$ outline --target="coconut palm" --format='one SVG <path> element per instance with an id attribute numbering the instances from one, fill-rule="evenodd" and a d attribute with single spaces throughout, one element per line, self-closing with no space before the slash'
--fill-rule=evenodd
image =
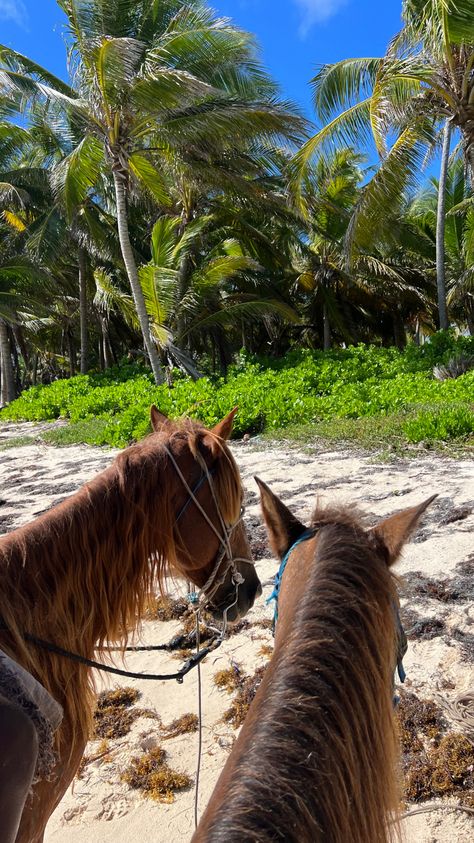
<path id="1" fill-rule="evenodd" d="M 350 265 L 345 252 L 345 240 L 352 215 L 357 204 L 365 173 L 361 166 L 363 158 L 350 149 L 338 150 L 328 159 L 322 158 L 305 169 L 299 195 L 305 209 L 306 231 L 294 253 L 294 266 L 297 272 L 297 282 L 303 293 L 303 308 L 309 323 L 307 334 L 311 343 L 314 326 L 322 325 L 322 345 L 325 350 L 330 349 L 333 331 L 344 341 L 354 341 L 378 333 L 385 339 L 387 332 L 397 345 L 405 344 L 405 324 L 414 314 L 426 309 L 427 303 L 422 274 L 419 270 L 419 259 L 413 261 L 409 250 L 410 242 L 408 224 L 402 219 L 391 216 L 391 227 L 398 235 L 387 240 L 374 238 L 368 249 L 354 251 Z"/>
<path id="2" fill-rule="evenodd" d="M 16 382 L 13 364 L 13 355 L 16 351 L 12 328 L 18 321 L 17 311 L 20 304 L 19 287 L 25 280 L 35 275 L 35 267 L 21 254 L 21 249 L 17 245 L 26 227 L 23 217 L 25 208 L 31 204 L 33 195 L 38 186 L 37 174 L 30 169 L 25 169 L 19 166 L 22 156 L 31 144 L 31 137 L 28 130 L 3 120 L 0 124 L 0 209 L 1 213 L 0 236 L 0 372 L 1 387 L 0 406 L 9 403 L 16 395 Z"/>
<path id="3" fill-rule="evenodd" d="M 470 334 L 474 333 L 474 201 L 471 187 L 466 176 L 464 162 L 460 156 L 451 157 L 447 173 L 446 184 L 444 191 L 446 216 L 445 244 L 446 256 L 446 275 L 449 306 L 455 321 L 463 327 L 467 324 Z M 408 211 L 410 219 L 416 226 L 419 233 L 418 246 L 422 240 L 431 244 L 431 260 L 434 262 L 436 233 L 438 198 L 442 189 L 436 178 L 431 178 L 429 182 L 414 199 Z"/>
<path id="4" fill-rule="evenodd" d="M 454 129 L 459 130 L 466 164 L 474 175 L 474 33 L 472 0 L 403 0 L 403 30 L 392 40 L 384 57 L 350 59 L 323 66 L 313 80 L 315 109 L 323 127 L 302 148 L 295 159 L 293 176 L 299 175 L 316 152 L 326 154 L 334 142 L 356 144 L 374 142 L 382 163 L 361 194 L 349 232 L 349 241 L 367 246 L 373 234 L 382 231 L 387 215 L 387 207 L 393 211 L 402 202 L 405 190 L 416 181 L 422 164 L 440 145 L 444 135 L 442 175 L 447 164 L 450 135 Z M 443 204 L 440 192 L 438 235 L 438 293 L 440 328 L 448 326 L 443 275 Z"/>
<path id="5" fill-rule="evenodd" d="M 41 267 L 22 254 L 17 242 L 23 236 L 3 221 L 0 225 L 0 355 L 1 405 L 8 403 L 16 397 L 18 376 L 16 378 L 12 359 L 16 356 L 15 329 L 27 318 L 32 318 L 36 314 L 41 314 L 45 309 L 45 292 L 49 279 Z M 24 345 L 20 334 L 20 344 Z"/>
<path id="6" fill-rule="evenodd" d="M 269 314 L 297 322 L 296 312 L 280 297 L 270 293 L 264 268 L 252 257 L 244 253 L 242 246 L 235 238 L 223 237 L 224 231 L 216 227 L 216 221 L 211 215 L 203 216 L 188 224 L 183 232 L 181 216 L 162 215 L 154 225 L 151 237 L 151 260 L 138 268 L 139 276 L 155 339 L 172 365 L 177 365 L 193 377 L 200 376 L 195 361 L 197 352 L 214 354 L 217 350 L 223 371 L 229 361 L 229 333 Z M 114 309 L 122 314 L 131 327 L 135 327 L 135 315 L 130 298 L 111 275 L 102 268 L 94 273 L 97 287 L 96 306 L 104 313 Z M 179 279 L 185 256 L 187 256 L 187 279 L 183 296 L 179 286 Z"/>
<path id="7" fill-rule="evenodd" d="M 275 88 L 257 62 L 252 38 L 217 16 L 200 2 L 184 5 L 176 0 L 91 0 L 59 0 L 68 18 L 70 63 L 72 84 L 68 86 L 28 59 L 7 48 L 1 48 L 3 91 L 25 102 L 38 97 L 45 101 L 50 121 L 81 138 L 70 154 L 67 169 L 67 202 L 77 207 L 94 189 L 104 170 L 112 176 L 121 251 L 150 362 L 157 384 L 163 377 L 140 283 L 128 223 L 129 199 L 137 182 L 146 188 L 162 208 L 169 208 L 171 202 L 166 181 L 162 178 L 160 161 L 176 158 L 194 166 L 214 180 L 227 151 L 241 137 L 241 155 L 258 139 L 272 145 L 283 136 L 294 136 L 301 132 L 302 122 L 275 98 Z"/>
<path id="8" fill-rule="evenodd" d="M 351 278 L 344 264 L 343 242 L 352 210 L 356 202 L 358 186 L 362 178 L 361 166 L 362 160 L 352 150 L 339 150 L 328 160 L 321 159 L 312 167 L 306 168 L 301 189 L 307 223 L 307 236 L 300 243 L 295 255 L 295 266 L 298 272 L 297 283 L 305 292 L 310 294 L 309 311 L 313 321 L 318 309 L 322 310 L 323 334 L 323 349 L 328 350 L 331 346 L 331 322 L 337 321 L 341 327 L 343 321 L 336 302 L 336 290 L 340 284 L 351 284 Z"/>

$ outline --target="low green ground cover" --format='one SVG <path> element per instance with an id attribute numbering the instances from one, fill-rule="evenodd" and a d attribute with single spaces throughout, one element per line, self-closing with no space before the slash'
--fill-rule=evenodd
<path id="1" fill-rule="evenodd" d="M 385 433 L 401 442 L 450 441 L 474 434 L 474 369 L 453 380 L 437 381 L 432 374 L 433 366 L 460 355 L 474 354 L 474 340 L 470 338 L 455 339 L 448 334 L 440 334 L 422 348 L 411 346 L 402 352 L 394 348 L 359 346 L 327 352 L 292 352 L 280 361 L 243 358 L 229 371 L 227 379 L 205 377 L 195 382 L 178 375 L 172 387 L 155 386 L 148 372 L 135 366 L 129 366 L 99 374 L 84 375 L 29 389 L 0 413 L 0 420 L 45 420 L 63 417 L 71 421 L 67 428 L 46 434 L 46 438 L 66 443 L 75 441 L 122 446 L 142 437 L 148 430 L 149 407 L 153 402 L 170 417 L 191 416 L 211 427 L 235 405 L 239 407 L 234 434 L 279 431 L 303 425 L 331 438 L 331 428 L 352 433 L 347 438 L 357 439 L 357 430 L 362 432 L 361 440 L 370 439 L 370 429 L 380 439 Z"/>

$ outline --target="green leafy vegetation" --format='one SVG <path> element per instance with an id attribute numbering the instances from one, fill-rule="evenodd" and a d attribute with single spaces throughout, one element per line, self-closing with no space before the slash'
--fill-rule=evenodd
<path id="1" fill-rule="evenodd" d="M 240 408 L 235 423 L 235 434 L 281 431 L 307 424 L 309 431 L 329 438 L 333 435 L 369 444 L 378 439 L 397 442 L 444 441 L 470 436 L 474 431 L 474 371 L 441 382 L 432 376 L 432 367 L 474 347 L 474 340 L 439 334 L 434 341 L 419 348 L 412 345 L 402 352 L 396 349 L 359 346 L 325 352 L 296 351 L 277 361 L 243 358 L 231 368 L 227 378 L 203 377 L 197 381 L 179 377 L 172 387 L 165 385 L 157 387 L 149 374 L 130 368 L 97 375 L 85 375 L 28 390 L 1 412 L 0 418 L 38 420 L 65 417 L 71 420 L 71 426 L 45 434 L 51 442 L 85 441 L 92 444 L 122 446 L 140 438 L 149 431 L 148 408 L 153 402 L 170 417 L 191 416 L 211 427 L 236 404 Z"/>

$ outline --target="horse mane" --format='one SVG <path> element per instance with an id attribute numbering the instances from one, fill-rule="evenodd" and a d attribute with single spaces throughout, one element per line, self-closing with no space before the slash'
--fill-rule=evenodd
<path id="1" fill-rule="evenodd" d="M 386 564 L 385 551 L 374 534 L 364 530 L 352 510 L 316 508 L 311 523 L 318 531 L 315 556 L 293 618 L 284 621 L 286 637 L 278 646 L 261 683 L 255 713 L 249 712 L 251 724 L 243 736 L 242 749 L 224 792 L 204 834 L 195 838 L 210 843 L 230 843 L 248 841 L 263 843 L 273 840 L 303 843 L 386 843 L 397 830 L 396 822 L 389 826 L 389 815 L 396 816 L 399 799 L 397 780 L 397 739 L 393 713 L 392 685 L 396 646 L 394 606 L 396 602 L 395 581 Z"/>
<path id="2" fill-rule="evenodd" d="M 93 704 L 93 681 L 90 669 L 25 642 L 23 633 L 27 632 L 90 658 L 112 641 L 125 649 L 131 634 L 137 631 L 148 597 L 157 584 L 162 588 L 167 575 L 176 568 L 181 542 L 175 523 L 175 496 L 182 493 L 182 483 L 170 463 L 165 446 L 176 454 L 186 447 L 202 464 L 211 441 L 223 451 L 214 462 L 213 483 L 224 519 L 230 524 L 238 518 L 241 502 L 241 485 L 239 471 L 232 456 L 220 438 L 192 421 L 184 420 L 147 437 L 119 454 L 111 465 L 72 496 L 32 522 L 0 538 L 0 616 L 9 631 L 1 646 L 37 678 L 67 710 L 72 723 L 83 736 L 89 734 Z"/>

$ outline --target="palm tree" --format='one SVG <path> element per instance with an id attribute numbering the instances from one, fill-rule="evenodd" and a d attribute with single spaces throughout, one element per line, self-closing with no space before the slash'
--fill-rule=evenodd
<path id="1" fill-rule="evenodd" d="M 34 219 L 30 222 L 26 246 L 28 250 L 44 263 L 55 268 L 55 277 L 61 277 L 65 269 L 70 274 L 71 260 L 76 263 L 80 338 L 80 372 L 85 375 L 89 366 L 89 315 L 88 294 L 92 287 L 92 267 L 97 257 L 102 261 L 112 258 L 118 261 L 120 252 L 113 228 L 116 222 L 105 209 L 103 199 L 97 192 L 97 184 L 95 194 L 79 197 L 69 188 L 72 169 L 71 156 L 80 141 L 74 137 L 72 129 L 66 134 L 57 133 L 47 123 L 42 109 L 36 109 L 32 127 L 35 139 L 34 162 L 48 177 L 45 192 Z"/>
<path id="2" fill-rule="evenodd" d="M 298 273 L 297 282 L 306 293 L 311 293 L 310 311 L 314 316 L 314 308 L 320 307 L 322 311 L 323 335 L 323 348 L 328 351 L 331 346 L 331 322 L 337 321 L 341 327 L 343 321 L 336 302 L 336 289 L 341 285 L 351 284 L 352 280 L 344 263 L 343 242 L 351 214 L 357 198 L 358 186 L 362 179 L 361 158 L 349 149 L 336 151 L 329 160 L 320 159 L 315 166 L 306 168 L 300 190 L 307 223 L 306 236 L 300 243 L 295 255 L 295 267 Z"/>
<path id="3" fill-rule="evenodd" d="M 415 183 L 422 163 L 439 146 L 444 133 L 444 154 L 441 166 L 446 167 L 451 132 L 456 129 L 460 132 L 466 165 L 474 178 L 474 39 L 472 0 L 403 0 L 403 29 L 391 42 L 384 57 L 349 59 L 322 67 L 313 80 L 315 106 L 318 118 L 325 125 L 303 147 L 295 158 L 294 173 L 299 174 L 318 150 L 324 155 L 335 141 L 356 144 L 373 140 L 381 160 L 381 165 L 362 193 L 349 232 L 350 243 L 363 242 L 384 228 L 387 208 L 399 207 L 407 188 Z M 443 279 L 443 203 L 440 195 L 438 234 L 438 291 L 440 328 L 448 326 Z"/>
<path id="4" fill-rule="evenodd" d="M 162 215 L 154 225 L 151 237 L 151 260 L 138 268 L 139 276 L 155 340 L 173 365 L 177 365 L 193 377 L 199 377 L 200 373 L 194 360 L 197 352 L 206 353 L 210 350 L 213 357 L 217 351 L 224 374 L 228 361 L 229 333 L 264 316 L 275 315 L 294 322 L 299 318 L 289 304 L 268 289 L 264 269 L 255 259 L 245 254 L 241 245 L 235 238 L 225 237 L 220 239 L 224 232 L 215 227 L 215 220 L 209 215 L 197 219 L 182 231 L 181 217 Z M 94 273 L 97 289 L 95 304 L 102 313 L 120 312 L 131 327 L 135 328 L 135 316 L 130 297 L 121 288 L 110 272 L 100 268 Z M 180 295 L 179 280 L 184 255 L 188 256 L 189 263 L 184 294 Z M 189 350 L 183 351 L 186 343 Z"/>
<path id="5" fill-rule="evenodd" d="M 408 211 L 408 215 L 418 231 L 417 246 L 422 240 L 431 246 L 431 262 L 434 263 L 437 219 L 437 209 L 439 205 L 439 195 L 442 191 L 445 198 L 445 238 L 447 297 L 451 312 L 456 322 L 463 327 L 467 324 L 470 334 L 474 333 L 474 200 L 469 181 L 466 177 L 464 162 L 460 156 L 452 156 L 447 170 L 445 189 L 442 188 L 437 180 L 433 178 L 414 199 Z"/>
<path id="6" fill-rule="evenodd" d="M 381 336 L 384 341 L 389 338 L 401 347 L 405 342 L 405 324 L 413 313 L 426 308 L 423 280 L 415 263 L 403 253 L 409 245 L 407 225 L 397 217 L 391 216 L 391 227 L 398 235 L 388 240 L 375 236 L 366 248 L 354 250 L 350 265 L 345 250 L 345 242 L 352 215 L 357 204 L 365 174 L 361 166 L 363 158 L 350 149 L 344 149 L 305 168 L 298 199 L 304 210 L 305 229 L 297 247 L 293 251 L 293 262 L 307 325 L 304 335 L 312 345 L 314 332 L 322 336 L 323 349 L 328 350 L 335 335 L 342 341 L 349 342 Z"/>
<path id="7" fill-rule="evenodd" d="M 150 327 L 128 223 L 129 203 L 137 184 L 145 187 L 164 210 L 172 204 L 166 183 L 161 174 L 162 161 L 177 158 L 215 179 L 228 148 L 241 136 L 249 149 L 255 139 L 272 143 L 281 138 L 301 136 L 302 121 L 276 100 L 275 88 L 257 62 L 251 37 L 219 18 L 199 1 L 184 5 L 178 0 L 95 0 L 59 0 L 69 22 L 69 58 L 73 85 L 69 86 L 23 56 L 3 46 L 0 51 L 4 94 L 15 95 L 23 102 L 41 98 L 51 121 L 67 129 L 72 126 L 80 141 L 70 153 L 67 171 L 67 202 L 77 207 L 94 191 L 103 173 L 112 175 L 118 231 L 122 254 L 146 348 L 157 384 L 164 379 Z"/>
<path id="8" fill-rule="evenodd" d="M 18 253 L 22 250 L 16 249 L 16 243 L 21 237 L 26 227 L 21 215 L 25 207 L 31 204 L 36 185 L 28 182 L 23 169 L 18 166 L 25 151 L 31 144 L 31 137 L 28 130 L 3 120 L 0 124 L 0 207 L 2 214 L 0 229 L 0 377 L 1 384 L 0 407 L 16 398 L 16 383 L 13 365 L 14 342 L 12 327 L 17 320 L 16 310 L 20 302 L 18 293 L 15 289 L 15 282 L 21 281 L 34 274 L 34 267 Z M 27 174 L 31 176 L 31 169 Z"/>
<path id="9" fill-rule="evenodd" d="M 8 403 L 16 397 L 16 378 L 12 360 L 16 353 L 14 330 L 24 319 L 45 311 L 44 297 L 42 301 L 48 278 L 42 268 L 21 254 L 16 241 L 20 236 L 17 231 L 12 235 L 11 228 L 4 223 L 0 225 L 0 364 L 1 395 L 0 406 Z"/>

